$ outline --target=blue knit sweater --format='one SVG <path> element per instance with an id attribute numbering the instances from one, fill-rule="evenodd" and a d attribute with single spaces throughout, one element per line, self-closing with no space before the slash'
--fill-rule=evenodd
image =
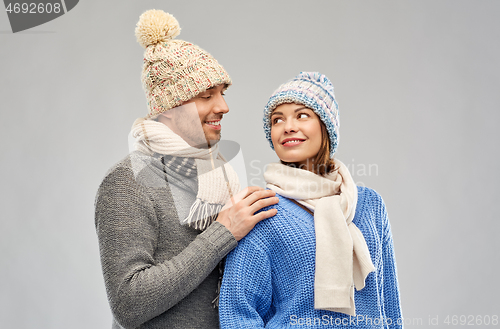
<path id="1" fill-rule="evenodd" d="M 314 309 L 315 243 L 315 236 L 313 216 L 287 198 L 280 196 L 279 203 L 275 207 L 278 211 L 277 215 L 259 223 L 254 228 L 227 257 L 220 297 L 219 312 L 221 329 L 252 328 L 403 328 L 392 236 L 385 206 L 381 196 L 369 188 L 358 187 L 358 203 L 353 221 L 364 235 L 376 271 L 367 275 L 365 288 L 355 293 L 356 317 L 334 312 Z"/>

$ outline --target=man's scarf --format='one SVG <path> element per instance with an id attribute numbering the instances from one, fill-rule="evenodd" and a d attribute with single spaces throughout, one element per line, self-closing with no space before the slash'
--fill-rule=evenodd
<path id="1" fill-rule="evenodd" d="M 240 190 L 240 186 L 237 174 L 221 155 L 217 143 L 214 147 L 200 148 L 192 147 L 183 139 L 164 124 L 154 120 L 141 118 L 134 122 L 131 133 L 135 140 L 135 149 L 149 155 L 158 154 L 186 158 L 193 158 L 195 163 L 198 176 L 198 190 L 196 199 L 190 209 L 188 216 L 180 221 L 185 224 L 200 230 L 206 229 L 216 218 L 221 209 L 232 196 Z"/>

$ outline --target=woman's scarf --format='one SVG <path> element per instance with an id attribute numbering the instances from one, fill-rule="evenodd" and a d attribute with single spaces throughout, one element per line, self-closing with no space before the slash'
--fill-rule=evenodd
<path id="1" fill-rule="evenodd" d="M 219 149 L 217 143 L 214 147 L 202 148 L 192 147 L 183 139 L 164 124 L 151 119 L 140 118 L 134 122 L 131 133 L 135 140 L 135 149 L 149 155 L 157 154 L 194 159 L 198 176 L 198 190 L 195 202 L 190 208 L 188 216 L 181 220 L 181 224 L 186 224 L 196 229 L 205 230 L 216 218 L 221 209 L 232 196 L 240 190 L 240 186 L 238 176 L 234 170 L 219 153 Z"/>
<path id="2" fill-rule="evenodd" d="M 314 217 L 316 240 L 316 263 L 314 290 L 314 301 L 315 309 L 320 309 L 355 315 L 354 285 L 358 291 L 364 288 L 367 275 L 374 270 L 367 244 L 361 232 L 353 222 L 357 200 L 357 188 L 347 168 L 342 162 L 335 160 L 338 169 L 324 177 L 307 170 L 299 169 L 277 163 L 273 163 L 268 166 L 264 176 L 268 188 L 279 194 L 296 201 L 314 212 Z"/>

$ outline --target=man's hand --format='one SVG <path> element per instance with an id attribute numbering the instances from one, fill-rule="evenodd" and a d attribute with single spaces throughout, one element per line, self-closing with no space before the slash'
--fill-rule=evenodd
<path id="1" fill-rule="evenodd" d="M 275 195 L 275 191 L 267 190 L 259 187 L 253 186 L 244 189 L 234 196 L 222 209 L 217 218 L 217 221 L 224 225 L 233 235 L 236 239 L 238 241 L 248 234 L 253 227 L 260 221 L 273 216 L 277 213 L 277 209 L 272 209 L 255 214 L 259 210 L 265 207 L 278 203 L 279 199 Z"/>

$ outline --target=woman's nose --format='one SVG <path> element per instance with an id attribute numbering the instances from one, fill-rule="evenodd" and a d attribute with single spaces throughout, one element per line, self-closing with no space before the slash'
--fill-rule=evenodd
<path id="1" fill-rule="evenodd" d="M 285 133 L 297 132 L 297 128 L 296 121 L 292 119 L 290 119 L 285 121 Z"/>

